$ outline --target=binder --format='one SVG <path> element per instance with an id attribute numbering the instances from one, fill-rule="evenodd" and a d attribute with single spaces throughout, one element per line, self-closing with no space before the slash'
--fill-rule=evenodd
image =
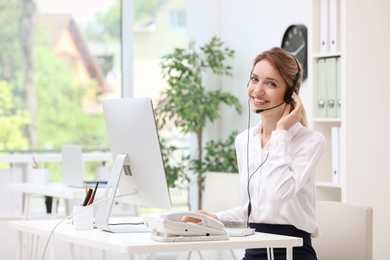
<path id="1" fill-rule="evenodd" d="M 317 62 L 317 69 L 318 67 L 317 74 L 317 81 L 316 88 L 317 104 L 315 104 L 316 108 L 316 116 L 320 118 L 324 118 L 327 117 L 327 72 L 326 59 L 318 59 Z"/>
<path id="2" fill-rule="evenodd" d="M 340 118 L 341 116 L 341 110 L 342 106 L 341 99 L 341 74 L 340 59 L 338 56 L 336 59 L 336 101 L 337 99 L 336 108 L 336 114 L 337 118 Z"/>
<path id="3" fill-rule="evenodd" d="M 340 1 L 338 0 L 329 0 L 329 48 L 330 52 L 335 52 L 340 51 Z"/>
<path id="4" fill-rule="evenodd" d="M 325 53 L 329 52 L 330 49 L 329 44 L 329 0 L 320 0 L 320 51 L 321 53 Z"/>
<path id="5" fill-rule="evenodd" d="M 327 111 L 327 117 L 330 118 L 336 118 L 337 116 L 337 100 L 338 102 L 337 95 L 338 88 L 337 85 L 336 62 L 336 58 L 332 57 L 334 58 L 327 58 L 326 63 L 326 81 L 327 79 L 326 89 L 327 95 L 326 93 L 327 101 L 326 107 Z"/>
<path id="6" fill-rule="evenodd" d="M 331 146 L 332 152 L 332 182 L 335 184 L 340 184 L 341 179 L 340 176 L 340 127 L 332 127 L 331 130 L 331 140 L 332 148 Z"/>

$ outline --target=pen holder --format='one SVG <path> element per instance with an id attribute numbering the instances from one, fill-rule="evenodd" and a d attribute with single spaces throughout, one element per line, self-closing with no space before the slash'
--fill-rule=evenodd
<path id="1" fill-rule="evenodd" d="M 38 185 L 46 185 L 48 184 L 49 174 L 49 170 L 46 168 L 34 168 L 36 169 L 32 169 L 32 183 Z"/>
<path id="2" fill-rule="evenodd" d="M 88 230 L 93 229 L 93 206 L 83 207 L 85 206 L 73 206 L 73 214 L 74 212 L 73 219 L 73 225 L 76 231 L 77 230 Z"/>

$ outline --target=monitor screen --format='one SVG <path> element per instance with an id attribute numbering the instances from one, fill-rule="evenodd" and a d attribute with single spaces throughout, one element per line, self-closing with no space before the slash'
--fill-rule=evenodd
<path id="1" fill-rule="evenodd" d="M 153 107 L 151 99 L 147 97 L 143 98 L 129 98 L 107 99 L 102 101 L 104 115 L 111 152 L 114 163 L 106 189 L 104 196 L 113 196 L 111 198 L 99 205 L 96 217 L 96 221 L 99 228 L 106 229 L 111 229 L 110 227 L 106 228 L 101 226 L 108 225 L 108 219 L 112 206 L 114 196 L 121 196 L 121 201 L 136 205 L 146 206 L 164 209 L 171 209 L 171 202 L 160 145 L 158 133 L 155 120 Z"/>

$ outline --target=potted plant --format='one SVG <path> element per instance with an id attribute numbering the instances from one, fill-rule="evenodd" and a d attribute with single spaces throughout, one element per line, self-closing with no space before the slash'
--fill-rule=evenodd
<path id="1" fill-rule="evenodd" d="M 211 159 L 213 149 L 219 146 L 219 152 L 228 151 L 227 154 L 234 154 L 234 163 L 235 165 L 234 137 L 230 136 L 227 142 L 220 141 L 214 142 L 209 140 L 205 145 L 210 149 L 204 149 L 203 133 L 207 122 L 214 122 L 220 118 L 220 109 L 222 104 L 233 107 L 239 113 L 241 113 L 241 106 L 238 99 L 229 93 L 221 91 L 221 88 L 214 90 L 208 90 L 203 81 L 203 76 L 207 73 L 224 76 L 231 76 L 231 67 L 227 63 L 228 59 L 234 57 L 234 51 L 229 48 L 225 47 L 221 39 L 217 37 L 213 37 L 209 42 L 197 49 L 194 41 L 191 41 L 187 49 L 176 48 L 173 52 L 162 57 L 161 64 L 163 77 L 167 82 L 168 86 L 161 91 L 159 100 L 155 110 L 158 127 L 161 129 L 169 123 L 167 122 L 172 122 L 182 135 L 191 134 L 196 135 L 197 145 L 196 153 L 182 154 L 178 161 L 173 167 L 169 163 L 168 157 L 178 150 L 175 146 L 169 145 L 162 140 L 163 156 L 167 166 L 168 180 L 170 175 L 174 180 L 180 176 L 189 181 L 188 170 L 196 175 L 197 179 L 198 193 L 198 208 L 201 208 L 202 194 L 204 175 L 215 162 Z M 218 154 L 218 158 L 230 158 L 230 162 L 232 157 L 225 157 L 224 154 Z"/>

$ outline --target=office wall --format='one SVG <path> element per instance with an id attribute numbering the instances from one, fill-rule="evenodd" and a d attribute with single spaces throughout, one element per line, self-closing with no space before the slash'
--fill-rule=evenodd
<path id="1" fill-rule="evenodd" d="M 289 25 L 299 23 L 307 25 L 309 17 L 309 0 L 294 0 L 296 1 L 284 0 L 271 1 L 263 0 L 215 0 L 211 1 L 207 0 L 189 0 L 188 9 L 189 26 L 188 31 L 190 39 L 195 39 L 198 45 L 210 40 L 212 36 L 220 36 L 226 45 L 235 51 L 235 57 L 232 61 L 233 73 L 233 77 L 220 80 L 210 77 L 208 83 L 208 87 L 223 86 L 223 90 L 230 92 L 239 98 L 243 107 L 243 111 L 241 115 L 237 115 L 233 109 L 224 109 L 222 113 L 223 120 L 212 126 L 207 133 L 210 138 L 214 139 L 222 137 L 225 138 L 234 130 L 242 131 L 247 127 L 248 117 L 248 111 L 246 85 L 248 81 L 249 75 L 253 60 L 257 54 L 274 46 L 280 46 L 284 32 Z M 259 122 L 259 115 L 251 114 L 251 126 Z M 301 94 L 304 104 L 306 101 L 306 83 L 304 81 Z"/>
<path id="2" fill-rule="evenodd" d="M 373 207 L 374 220 L 373 235 L 374 243 L 373 247 L 374 255 L 373 259 L 378 260 L 390 259 L 388 234 L 390 233 L 390 191 L 389 187 L 390 179 L 390 162 L 389 157 L 390 135 L 390 120 L 388 103 L 390 94 L 390 89 L 388 81 L 388 74 L 390 55 L 390 32 L 386 27 L 390 22 L 388 12 L 390 8 L 390 2 L 385 0 L 372 0 L 368 1 L 345 1 L 346 16 L 347 18 L 343 25 L 347 28 L 347 32 L 344 36 L 346 46 L 344 54 L 346 63 L 344 74 L 345 82 L 345 112 L 346 121 L 345 146 L 348 150 L 345 160 L 346 184 L 345 197 L 348 202 L 353 202 L 367 204 Z"/>

